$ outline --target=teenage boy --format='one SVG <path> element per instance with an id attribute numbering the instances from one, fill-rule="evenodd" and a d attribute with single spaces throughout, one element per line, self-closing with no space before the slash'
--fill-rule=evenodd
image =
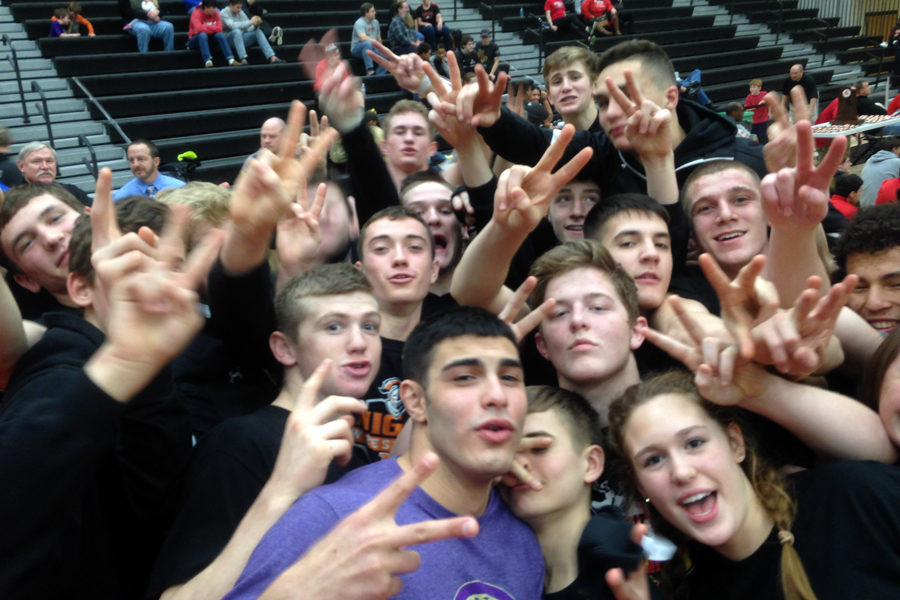
<path id="1" fill-rule="evenodd" d="M 625 71 L 630 71 L 640 96 L 627 102 L 639 105 L 643 99 L 652 101 L 659 110 L 659 137 L 667 136 L 669 144 L 674 150 L 674 164 L 680 184 L 697 163 L 717 157 L 727 157 L 746 163 L 762 176 L 766 173 L 761 145 L 735 137 L 733 124 L 726 119 L 690 101 L 680 100 L 671 62 L 662 47 L 645 40 L 632 40 L 615 45 L 600 56 L 598 66 L 600 86 L 596 96 L 602 133 L 578 132 L 565 156 L 585 147 L 592 147 L 595 154 L 582 175 L 598 181 L 605 195 L 628 191 L 647 192 L 644 171 L 649 168 L 648 158 L 657 159 L 655 155 L 644 155 L 643 147 L 633 147 L 626 133 L 626 125 L 631 113 L 618 97 L 614 99 L 604 83 L 608 77 L 619 90 L 627 90 Z M 463 89 L 456 102 L 462 117 L 475 120 L 480 132 L 489 146 L 509 161 L 520 164 L 534 164 L 548 145 L 551 134 L 536 129 L 506 109 L 501 109 L 499 98 L 485 81 Z"/>
<path id="2" fill-rule="evenodd" d="M 255 598 L 335 524 L 370 499 L 396 474 L 410 470 L 429 451 L 437 454 L 441 462 L 436 472 L 399 507 L 396 519 L 399 524 L 469 513 L 478 519 L 479 535 L 472 539 L 449 539 L 426 545 L 412 545 L 422 559 L 418 570 L 402 576 L 401 598 L 489 596 L 494 597 L 539 598 L 542 590 L 543 565 L 536 539 L 523 523 L 514 518 L 493 489 L 493 479 L 509 470 L 521 437 L 526 407 L 522 368 L 512 331 L 496 317 L 479 309 L 459 308 L 419 325 L 409 338 L 404 354 L 404 381 L 399 385 L 402 399 L 415 422 L 408 454 L 355 470 L 335 484 L 309 492 L 294 505 L 260 542 L 228 599 Z"/>
<path id="3" fill-rule="evenodd" d="M 202 324 L 193 289 L 203 277 L 216 250 L 207 243 L 179 274 L 168 266 L 184 255 L 178 251 L 178 231 L 160 239 L 155 258 L 132 259 L 150 249 L 145 240 L 151 231 L 120 236 L 109 191 L 111 171 L 101 170 L 92 224 L 83 221 L 72 237 L 68 296 L 84 310 L 84 318 L 61 312 L 47 317 L 48 332 L 19 361 L 5 394 L 0 421 L 0 436 L 6 449 L 0 467 L 4 481 L 18 492 L 3 495 L 3 511 L 18 516 L 5 528 L 0 550 L 4 563 L 0 583 L 3 597 L 139 597 L 146 585 L 147 567 L 158 547 L 160 533 L 168 524 L 171 496 L 191 448 L 187 414 L 179 405 L 166 364 L 187 345 Z"/>
<path id="4" fill-rule="evenodd" d="M 565 122 L 573 124 L 577 130 L 600 131 L 597 106 L 594 97 L 599 91 L 602 82 L 599 78 L 598 56 L 582 46 L 565 46 L 553 52 L 546 60 L 543 67 L 544 80 L 547 84 L 547 92 L 551 104 L 562 117 Z"/>
<path id="5" fill-rule="evenodd" d="M 186 480 L 179 512 L 157 561 L 151 591 L 154 597 L 164 590 L 170 594 L 210 564 L 221 551 L 272 473 L 287 421 L 306 383 L 324 360 L 331 359 L 332 365 L 315 398 L 316 405 L 332 395 L 333 413 L 343 410 L 361 412 L 363 406 L 352 398 L 363 398 L 379 369 L 381 348 L 379 335 L 380 318 L 371 285 L 359 270 L 344 262 L 318 267 L 294 279 L 280 292 L 275 301 L 277 329 L 268 337 L 272 353 L 284 369 L 284 385 L 272 404 L 246 416 L 227 420 L 207 434 L 198 445 Z M 343 459 L 332 464 L 327 477 L 324 469 L 314 477 L 316 484 L 335 479 L 354 463 L 349 463 L 352 441 L 349 424 L 343 419 L 336 419 L 332 438 L 338 440 L 345 431 L 345 444 L 329 444 L 333 454 Z"/>

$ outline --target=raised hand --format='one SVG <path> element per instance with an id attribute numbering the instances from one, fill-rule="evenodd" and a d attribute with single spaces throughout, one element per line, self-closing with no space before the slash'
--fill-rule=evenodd
<path id="1" fill-rule="evenodd" d="M 457 118 L 462 121 L 471 123 L 473 126 L 490 127 L 499 119 L 501 102 L 509 76 L 504 72 L 499 73 L 496 78 L 496 82 L 491 82 L 487 73 L 481 65 L 475 65 L 475 71 L 478 81 L 465 85 L 457 97 Z"/>
<path id="2" fill-rule="evenodd" d="M 503 308 L 498 317 L 509 325 L 515 335 L 516 341 L 520 342 L 527 334 L 540 324 L 543 319 L 549 315 L 556 303 L 555 299 L 548 298 L 538 307 L 517 319 L 522 311 L 529 296 L 537 284 L 537 279 L 530 275 L 517 289 Z"/>
<path id="3" fill-rule="evenodd" d="M 314 266 L 321 241 L 321 230 L 318 221 L 323 208 L 327 191 L 327 184 L 321 182 L 317 187 L 314 199 L 307 210 L 306 190 L 301 191 L 299 202 L 291 203 L 291 212 L 279 221 L 276 228 L 276 247 L 279 259 L 276 292 L 281 290 L 292 278 L 304 273 Z"/>
<path id="4" fill-rule="evenodd" d="M 525 465 L 525 456 L 533 451 L 549 448 L 553 442 L 553 438 L 548 435 L 540 435 L 536 436 L 523 436 L 521 440 L 514 460 L 510 467 L 510 470 L 500 478 L 503 485 L 510 487 L 514 487 L 520 484 L 528 485 L 532 489 L 536 491 L 543 489 L 543 484 L 532 475 Z"/>
<path id="5" fill-rule="evenodd" d="M 478 522 L 472 517 L 459 517 L 427 521 L 400 526 L 395 521 L 396 512 L 414 490 L 438 467 L 439 459 L 434 453 L 427 453 L 407 471 L 369 502 L 344 519 L 324 538 L 316 544 L 297 562 L 288 569 L 269 587 L 261 598 L 294 597 L 301 588 L 304 596 L 321 600 L 368 599 L 382 599 L 397 595 L 402 590 L 402 582 L 397 575 L 414 571 L 420 566 L 419 553 L 406 548 L 452 537 L 471 538 L 478 534 Z"/>
<path id="6" fill-rule="evenodd" d="M 646 569 L 646 562 L 642 561 L 638 568 L 626 576 L 621 568 L 610 569 L 606 574 L 605 578 L 616 600 L 650 600 L 649 582 Z M 632 527 L 631 537 L 633 542 L 639 545 L 645 534 L 650 530 L 646 524 L 637 524 Z"/>
<path id="7" fill-rule="evenodd" d="M 763 152 L 767 171 L 774 174 L 783 168 L 795 166 L 797 158 L 797 132 L 795 126 L 790 123 L 789 115 L 781 100 L 780 95 L 775 92 L 769 92 L 764 99 L 773 121 L 768 127 L 767 134 L 769 141 L 764 147 Z M 795 123 L 802 121 L 809 122 L 811 114 L 803 87 L 798 85 L 791 89 L 791 102 L 794 109 Z"/>
<path id="8" fill-rule="evenodd" d="M 393 75 L 399 86 L 414 93 L 418 93 L 425 77 L 423 65 L 428 63 L 424 61 L 415 52 L 398 56 L 385 46 L 376 40 L 372 40 L 372 45 L 378 51 L 367 50 L 367 54 L 376 63 L 387 70 Z M 448 57 L 453 54 L 448 52 Z"/>
<path id="9" fill-rule="evenodd" d="M 634 150 L 643 162 L 653 158 L 667 156 L 673 152 L 671 134 L 671 113 L 667 108 L 661 107 L 649 99 L 645 99 L 630 69 L 626 69 L 623 73 L 626 81 L 627 95 L 618 88 L 612 78 L 607 77 L 605 82 L 612 101 L 616 102 L 628 117 L 625 133 Z"/>
<path id="10" fill-rule="evenodd" d="M 816 167 L 813 163 L 815 146 L 809 122 L 801 120 L 795 127 L 797 150 L 796 167 L 780 169 L 777 173 L 770 173 L 761 182 L 761 194 L 763 206 L 767 218 L 773 227 L 806 230 L 816 227 L 827 216 L 829 199 L 828 186 L 842 160 L 847 144 L 846 138 L 842 136 L 835 138 L 822 162 Z"/>
<path id="11" fill-rule="evenodd" d="M 591 148 L 584 148 L 569 161 L 555 172 L 551 171 L 559 161 L 566 147 L 574 135 L 574 127 L 568 123 L 534 167 L 516 165 L 501 174 L 495 195 L 493 221 L 504 228 L 533 230 L 548 211 L 550 203 L 561 187 L 569 181 L 581 170 L 591 157 L 593 152 Z"/>
<path id="12" fill-rule="evenodd" d="M 352 434 L 353 415 L 365 411 L 365 404 L 354 398 L 338 396 L 329 396 L 319 401 L 321 388 L 332 366 L 331 360 L 324 360 L 304 383 L 297 398 L 294 408 L 286 423 L 278 456 L 271 476 L 266 485 L 270 491 L 283 497 L 290 503 L 307 491 L 321 484 L 333 459 L 337 458 L 340 464 L 346 464 L 350 459 L 354 442 Z"/>

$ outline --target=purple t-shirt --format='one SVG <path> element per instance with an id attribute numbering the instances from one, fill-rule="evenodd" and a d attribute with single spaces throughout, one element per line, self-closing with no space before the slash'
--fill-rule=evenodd
<path id="1" fill-rule="evenodd" d="M 67 33 L 67 31 L 56 19 L 51 20 L 50 28 L 49 37 L 60 37 L 63 33 Z"/>
<path id="2" fill-rule="evenodd" d="M 472 596 L 494 598 L 498 600 L 539 600 L 542 594 L 544 566 L 539 545 L 532 531 L 511 513 L 496 493 L 492 492 L 487 509 L 478 519 L 480 529 L 477 537 L 470 539 L 449 539 L 413 547 L 421 555 L 421 566 L 417 571 L 400 576 L 405 587 L 397 598 L 463 600 Z M 352 471 L 336 483 L 318 488 L 302 496 L 266 534 L 252 554 L 244 571 L 225 600 L 257 598 L 274 580 L 338 522 L 375 496 L 402 472 L 395 459 L 388 459 Z M 399 509 L 396 516 L 397 524 L 404 524 L 456 516 L 418 488 Z"/>

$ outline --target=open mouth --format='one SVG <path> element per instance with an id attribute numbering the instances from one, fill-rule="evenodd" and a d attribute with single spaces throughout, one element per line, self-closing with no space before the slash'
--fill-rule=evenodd
<path id="1" fill-rule="evenodd" d="M 745 232 L 729 232 L 713 237 L 718 242 L 725 242 L 742 237 L 747 234 Z"/>
<path id="2" fill-rule="evenodd" d="M 436 251 L 446 251 L 448 243 L 446 236 L 442 234 L 433 234 L 434 242 Z"/>
<path id="3" fill-rule="evenodd" d="M 713 516 L 715 512 L 717 503 L 717 492 L 702 492 L 689 496 L 680 502 L 681 506 L 685 509 L 692 520 L 699 521 L 703 521 Z"/>
<path id="4" fill-rule="evenodd" d="M 350 375 L 357 377 L 365 377 L 371 370 L 371 363 L 368 361 L 358 361 L 356 362 L 345 363 L 343 367 Z"/>
<path id="5" fill-rule="evenodd" d="M 884 333 L 889 333 L 893 331 L 897 328 L 898 324 L 898 320 L 882 319 L 875 320 L 870 320 L 868 321 L 871 326 L 878 331 Z"/>
<path id="6" fill-rule="evenodd" d="M 393 283 L 406 283 L 413 280 L 415 278 L 411 274 L 405 273 L 398 273 L 391 276 L 387 279 Z"/>
<path id="7" fill-rule="evenodd" d="M 491 419 L 478 427 L 477 430 L 480 436 L 486 440 L 493 443 L 502 443 L 508 441 L 512 436 L 513 430 L 512 426 L 508 421 L 501 419 Z"/>

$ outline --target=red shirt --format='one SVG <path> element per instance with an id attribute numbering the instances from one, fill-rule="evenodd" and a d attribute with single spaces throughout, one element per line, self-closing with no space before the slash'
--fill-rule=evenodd
<path id="1" fill-rule="evenodd" d="M 850 203 L 845 197 L 836 194 L 831 196 L 830 203 L 849 220 L 854 219 L 858 211 L 858 207 Z"/>
<path id="2" fill-rule="evenodd" d="M 565 5 L 563 0 L 546 0 L 544 6 L 545 11 L 550 11 L 550 16 L 552 22 L 565 16 Z"/>
<path id="3" fill-rule="evenodd" d="M 753 109 L 753 114 L 752 123 L 756 124 L 761 123 L 765 123 L 769 121 L 769 112 L 766 106 Z M 767 93 L 768 92 L 762 90 L 757 94 L 750 94 L 746 97 L 744 106 L 746 107 L 753 106 L 764 103 L 764 99 Z"/>
<path id="4" fill-rule="evenodd" d="M 884 181 L 879 190 L 876 199 L 876 205 L 880 205 L 894 203 L 898 202 L 898 190 L 900 190 L 900 178 L 892 178 Z"/>
<path id="5" fill-rule="evenodd" d="M 212 35 L 222 32 L 222 24 L 218 10 L 212 15 L 207 15 L 200 5 L 191 14 L 189 25 L 189 39 L 200 33 L 205 33 Z"/>
<path id="6" fill-rule="evenodd" d="M 604 15 L 613 10 L 613 7 L 610 0 L 584 0 L 582 7 L 582 17 L 586 19 L 592 19 L 604 16 Z"/>
<path id="7" fill-rule="evenodd" d="M 900 108 L 900 93 L 898 93 L 892 100 L 889 105 L 887 111 L 888 114 L 892 114 Z"/>

